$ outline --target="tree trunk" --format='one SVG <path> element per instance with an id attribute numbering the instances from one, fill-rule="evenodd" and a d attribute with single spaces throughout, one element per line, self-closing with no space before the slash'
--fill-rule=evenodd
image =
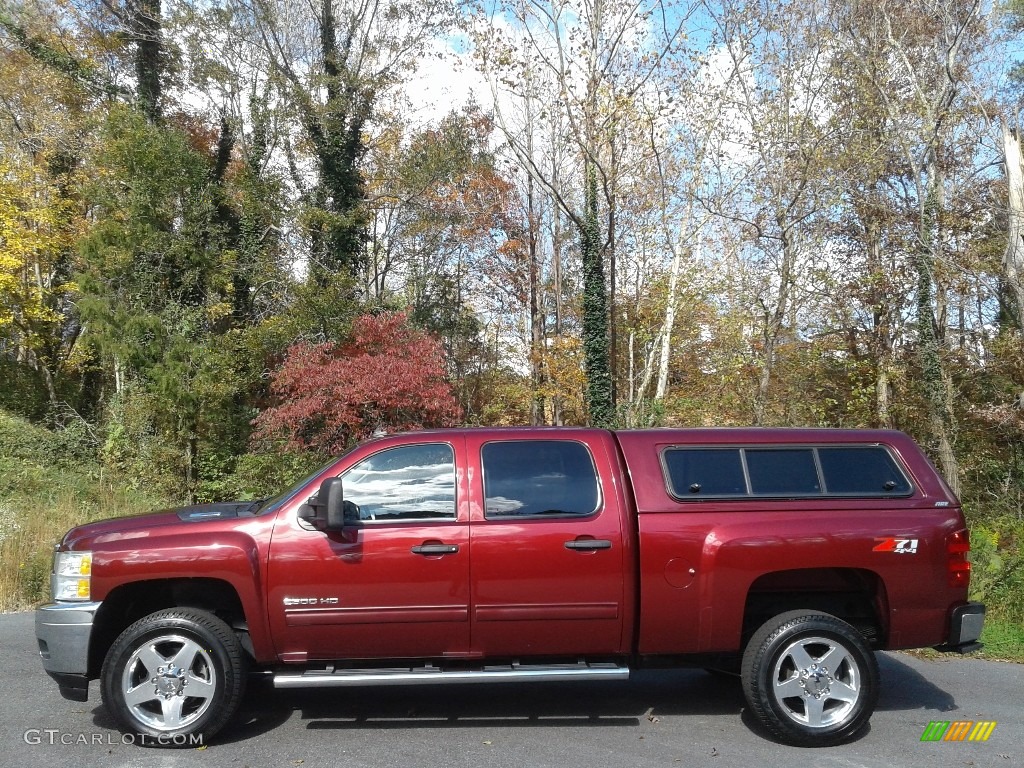
<path id="1" fill-rule="evenodd" d="M 1008 240 L 1003 262 L 1003 275 L 1005 282 L 1005 309 L 1009 320 L 1018 330 L 1024 330 L 1024 161 L 1019 134 L 1016 130 L 1011 130 L 1004 121 L 1002 127 L 1004 162 L 1008 188 Z"/>
<path id="2" fill-rule="evenodd" d="M 873 361 L 875 376 L 875 425 L 880 428 L 892 428 L 890 399 L 892 362 L 892 343 L 891 312 L 886 291 L 881 287 L 873 287 L 871 291 L 872 322 L 870 350 Z M 881 239 L 881 227 L 873 215 L 869 213 L 865 215 L 864 223 L 869 275 L 884 274 L 883 249 Z"/>
<path id="3" fill-rule="evenodd" d="M 329 214 L 327 223 L 322 225 L 319 240 L 315 241 L 311 276 L 318 285 L 326 285 L 337 275 L 356 277 L 365 260 L 365 245 L 368 238 L 369 222 L 364 202 L 366 190 L 360 166 L 366 151 L 362 130 L 370 117 L 375 95 L 373 89 L 356 82 L 348 64 L 353 42 L 350 35 L 338 40 L 335 0 L 321 0 L 318 21 L 321 53 L 324 64 L 323 90 L 325 101 L 321 110 L 304 100 L 300 116 L 316 155 L 319 173 L 318 205 Z"/>
<path id="4" fill-rule="evenodd" d="M 916 295 L 917 311 L 918 351 L 931 435 L 938 462 L 947 482 L 956 494 L 960 488 L 958 463 L 953 448 L 953 418 L 950 387 L 943 369 L 934 313 L 934 265 L 940 240 L 937 233 L 941 186 L 935 161 L 931 159 L 926 171 L 926 195 L 921 213 L 920 242 L 915 255 L 915 265 L 918 275 Z"/>
<path id="5" fill-rule="evenodd" d="M 531 423 L 535 426 L 544 424 L 546 419 L 545 399 L 543 394 L 544 378 L 544 332 L 540 298 L 540 270 L 538 249 L 539 233 L 539 218 L 535 210 L 535 198 L 533 177 L 527 175 L 527 197 L 529 268 L 529 304 L 531 335 L 530 364 L 532 389 L 533 393 L 531 405 Z"/>
<path id="6" fill-rule="evenodd" d="M 779 278 L 779 290 L 775 310 L 766 314 L 765 325 L 763 336 L 764 343 L 763 358 L 754 405 L 754 426 L 764 426 L 767 416 L 767 405 L 776 355 L 776 350 L 783 325 L 789 312 L 789 295 L 792 272 L 796 258 L 796 246 L 784 221 L 779 221 L 778 225 L 781 232 L 781 243 L 782 261 Z"/>
<path id="7" fill-rule="evenodd" d="M 679 276 L 681 268 L 681 248 L 677 245 L 673 249 L 665 316 L 660 337 L 660 351 L 657 382 L 655 392 L 655 399 L 660 401 L 664 399 L 667 394 L 667 390 L 671 352 L 671 344 L 677 307 L 677 296 Z"/>
<path id="8" fill-rule="evenodd" d="M 616 220 L 617 210 L 617 195 L 615 177 L 612 175 L 611 181 L 604 186 L 607 204 L 607 239 L 609 274 L 609 349 L 610 405 L 614 414 L 618 398 L 617 391 L 618 347 L 616 314 L 617 256 Z M 616 138 L 613 132 L 608 141 L 611 156 L 610 164 L 613 174 L 617 168 L 616 147 Z"/>
<path id="9" fill-rule="evenodd" d="M 552 266 L 551 264 L 553 285 L 551 289 L 554 297 L 554 334 L 556 339 L 560 338 L 562 331 L 563 303 L 562 268 L 561 252 L 562 246 L 562 215 L 556 200 L 552 199 Z M 552 425 L 561 426 L 563 422 L 562 411 L 562 399 L 559 395 L 553 394 L 551 403 L 552 411 Z M 556 150 L 552 155 L 552 184 L 556 188 L 559 183 L 558 162 L 558 154 Z"/>
<path id="10" fill-rule="evenodd" d="M 59 400 L 53 374 L 45 363 L 33 349 L 29 348 L 25 348 L 25 359 L 36 372 L 40 374 L 46 387 L 48 399 L 51 407 L 57 407 Z"/>
<path id="11" fill-rule="evenodd" d="M 584 285 L 583 302 L 583 342 L 585 361 L 587 404 L 591 426 L 609 428 L 615 419 L 611 397 L 611 380 L 608 343 L 608 317 L 598 211 L 596 168 L 588 159 L 585 163 L 585 208 L 583 225 L 581 233 L 581 247 Z"/>
<path id="12" fill-rule="evenodd" d="M 190 505 L 195 504 L 197 499 L 198 475 L 197 466 L 198 468 L 198 437 L 194 434 L 190 434 L 186 442 L 185 461 L 185 469 L 186 475 L 185 479 L 186 493 L 185 504 Z"/>
<path id="13" fill-rule="evenodd" d="M 161 0 L 136 0 L 131 5 L 131 33 L 136 45 L 135 63 L 137 82 L 137 99 L 139 108 L 148 121 L 155 124 L 160 121 L 162 113 L 161 101 L 162 91 L 162 37 Z"/>

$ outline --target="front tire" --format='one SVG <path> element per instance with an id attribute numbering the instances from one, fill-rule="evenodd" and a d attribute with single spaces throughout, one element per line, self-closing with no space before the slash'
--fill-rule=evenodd
<path id="1" fill-rule="evenodd" d="M 149 614 L 125 629 L 108 651 L 101 673 L 102 696 L 105 704 L 124 730 L 141 735 L 143 744 L 175 747 L 199 745 L 223 727 L 237 709 L 244 690 L 245 664 L 242 648 L 235 634 L 227 624 L 212 614 L 195 609 L 173 608 Z"/>
<path id="2" fill-rule="evenodd" d="M 879 673 L 875 655 L 861 634 L 849 624 L 831 615 L 809 611 L 794 611 L 778 615 L 761 626 L 753 635 L 744 652 L 742 667 L 743 688 L 747 702 L 758 721 L 780 741 L 796 746 L 830 746 L 851 738 L 866 726 L 877 702 L 879 687 Z"/>

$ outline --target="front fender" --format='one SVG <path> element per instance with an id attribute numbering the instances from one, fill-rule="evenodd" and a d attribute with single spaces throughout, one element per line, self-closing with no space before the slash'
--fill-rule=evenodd
<path id="1" fill-rule="evenodd" d="M 261 598 L 264 573 L 263 559 L 256 538 L 243 531 L 221 531 L 205 536 L 199 531 L 184 533 L 169 533 L 165 535 L 155 532 L 146 537 L 144 548 L 131 538 L 93 543 L 93 565 L 92 598 L 101 602 L 120 587 L 149 581 L 155 585 L 189 579 L 209 579 L 224 582 L 234 590 L 244 613 L 257 662 L 271 661 L 274 657 L 264 602 Z"/>

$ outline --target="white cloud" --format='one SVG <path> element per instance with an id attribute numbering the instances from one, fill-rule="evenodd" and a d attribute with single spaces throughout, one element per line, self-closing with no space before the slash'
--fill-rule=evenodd
<path id="1" fill-rule="evenodd" d="M 471 54 L 456 50 L 457 39 L 434 40 L 419 62 L 415 73 L 403 86 L 403 95 L 410 105 L 409 120 L 415 125 L 423 126 L 436 123 L 454 110 L 459 110 L 471 102 L 487 108 L 492 100 L 490 86 L 475 66 Z"/>

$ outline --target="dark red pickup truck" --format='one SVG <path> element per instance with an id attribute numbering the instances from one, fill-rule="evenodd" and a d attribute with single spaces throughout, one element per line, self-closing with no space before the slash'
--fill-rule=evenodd
<path id="1" fill-rule="evenodd" d="M 751 712 L 777 739 L 797 745 L 828 745 L 847 739 L 867 724 L 880 686 L 874 650 L 933 646 L 961 652 L 978 648 L 985 607 L 968 601 L 968 536 L 959 502 L 911 438 L 892 431 L 709 429 L 622 431 L 524 428 L 448 430 L 402 434 L 367 441 L 274 499 L 252 503 L 215 504 L 85 525 L 70 531 L 56 549 L 52 601 L 37 610 L 36 629 L 43 664 L 68 699 L 86 700 L 89 680 L 99 678 L 104 702 L 124 728 L 159 744 L 176 745 L 212 735 L 233 715 L 250 671 L 270 672 L 279 688 L 626 678 L 633 668 L 688 664 L 739 671 Z"/>

